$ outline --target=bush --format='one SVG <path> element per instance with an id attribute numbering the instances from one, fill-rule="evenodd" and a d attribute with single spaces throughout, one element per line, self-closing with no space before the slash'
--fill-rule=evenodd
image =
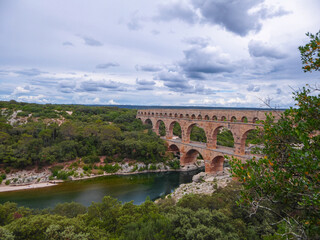
<path id="1" fill-rule="evenodd" d="M 9 185 L 10 184 L 10 180 L 7 180 L 5 183 L 5 185 Z"/>
<path id="2" fill-rule="evenodd" d="M 156 165 L 152 164 L 151 164 L 149 168 L 149 170 L 156 170 L 157 169 Z"/>
<path id="3" fill-rule="evenodd" d="M 90 155 L 92 156 L 86 156 L 81 159 L 85 162 L 84 163 L 90 164 L 91 162 L 91 164 L 100 162 L 100 158 L 99 157 L 95 155 Z"/>
<path id="4" fill-rule="evenodd" d="M 3 180 L 6 179 L 6 174 L 2 173 L 4 174 L 1 174 L 0 176 Z"/>
<path id="5" fill-rule="evenodd" d="M 9 174 L 11 171 L 12 170 L 8 167 L 7 166 L 5 170 L 6 174 Z"/>
<path id="6" fill-rule="evenodd" d="M 114 173 L 118 171 L 121 167 L 117 164 L 113 165 L 106 164 L 104 167 L 104 171 L 106 171 L 108 173 Z"/>
<path id="7" fill-rule="evenodd" d="M 174 161 L 169 161 L 168 163 L 170 167 L 170 168 L 175 169 L 179 169 L 180 167 L 180 160 L 172 160 Z"/>

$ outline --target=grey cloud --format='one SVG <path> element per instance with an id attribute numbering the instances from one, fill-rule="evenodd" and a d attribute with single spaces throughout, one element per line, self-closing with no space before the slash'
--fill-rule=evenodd
<path id="1" fill-rule="evenodd" d="M 135 89 L 138 90 L 143 90 L 141 91 L 149 90 L 153 90 L 153 87 L 149 86 L 139 86 Z"/>
<path id="2" fill-rule="evenodd" d="M 120 89 L 118 88 L 122 85 L 120 83 L 113 81 L 98 81 L 88 80 L 90 81 L 85 81 L 80 84 L 80 89 L 77 90 L 82 91 L 99 91 L 103 88 L 106 88 L 112 90 L 117 90 L 121 91 L 124 89 Z"/>
<path id="3" fill-rule="evenodd" d="M 282 92 L 283 91 L 279 88 L 277 88 L 276 93 L 276 94 L 280 95 Z"/>
<path id="4" fill-rule="evenodd" d="M 66 41 L 61 44 L 64 46 L 73 46 L 73 44 L 71 42 L 67 41 Z"/>
<path id="5" fill-rule="evenodd" d="M 215 51 L 209 50 L 205 48 L 200 48 L 196 47 L 188 50 L 184 51 L 185 58 L 179 62 L 180 67 L 183 69 L 187 76 L 191 78 L 203 79 L 206 77 L 202 74 L 230 73 L 234 71 L 234 67 L 232 63 L 221 53 L 217 50 Z"/>
<path id="6" fill-rule="evenodd" d="M 158 15 L 154 17 L 155 22 L 156 21 L 166 21 L 177 20 L 181 20 L 190 24 L 196 23 L 198 19 L 198 17 L 195 12 L 190 5 L 186 5 L 185 3 L 180 2 L 176 2 L 172 4 L 164 4 L 159 6 L 158 9 Z"/>
<path id="7" fill-rule="evenodd" d="M 143 85 L 149 85 L 150 86 L 155 85 L 155 81 L 150 81 L 142 79 L 138 79 L 137 77 L 136 82 L 137 84 L 145 86 Z"/>
<path id="8" fill-rule="evenodd" d="M 136 31 L 142 29 L 143 27 L 141 23 L 141 19 L 138 15 L 138 11 L 135 11 L 132 16 L 130 21 L 127 24 L 128 29 L 131 30 Z"/>
<path id="9" fill-rule="evenodd" d="M 152 72 L 156 72 L 161 70 L 163 69 L 159 66 L 155 65 L 136 65 L 135 68 L 138 71 Z"/>
<path id="10" fill-rule="evenodd" d="M 167 82 L 179 83 L 184 82 L 187 80 L 184 76 L 177 72 L 167 71 L 163 71 L 159 73 L 154 77 L 154 80 L 161 80 Z"/>
<path id="11" fill-rule="evenodd" d="M 155 30 L 153 30 L 150 32 L 154 35 L 159 35 L 160 33 L 160 31 L 154 29 Z"/>
<path id="12" fill-rule="evenodd" d="M 93 46 L 102 46 L 103 44 L 97 40 L 94 39 L 89 37 L 83 37 L 83 41 L 84 40 L 86 45 Z"/>
<path id="13" fill-rule="evenodd" d="M 209 38 L 196 37 L 192 38 L 189 38 L 182 41 L 191 45 L 194 45 L 202 47 L 202 48 L 208 46 L 210 42 L 210 39 Z"/>
<path id="14" fill-rule="evenodd" d="M 263 43 L 259 41 L 250 41 L 248 45 L 250 55 L 254 57 L 264 57 L 278 59 L 282 59 L 287 57 L 287 55 L 283 53 L 279 50 L 273 47 L 268 46 Z"/>
<path id="15" fill-rule="evenodd" d="M 247 91 L 252 92 L 259 92 L 260 91 L 260 87 L 256 85 L 251 84 L 247 87 Z"/>
<path id="16" fill-rule="evenodd" d="M 48 73 L 46 72 L 44 72 L 39 70 L 35 68 L 31 68 L 33 69 L 28 69 L 15 71 L 15 73 L 20 74 L 18 75 L 31 76 L 37 76 L 44 73 Z"/>
<path id="17" fill-rule="evenodd" d="M 194 7 L 199 10 L 203 18 L 203 23 L 217 24 L 224 27 L 229 31 L 233 32 L 241 36 L 245 36 L 251 31 L 258 32 L 261 28 L 261 24 L 259 21 L 259 16 L 256 14 L 249 14 L 247 11 L 262 2 L 264 0 L 241 0 L 243 1 L 235 0 L 214 0 L 216 1 L 208 0 L 193 0 Z"/>
<path id="18" fill-rule="evenodd" d="M 96 68 L 99 69 L 106 69 L 110 67 L 116 67 L 120 65 L 118 63 L 110 62 L 109 63 L 101 64 L 96 65 Z"/>
<path id="19" fill-rule="evenodd" d="M 59 83 L 59 87 L 62 88 L 75 88 L 76 85 L 75 82 L 71 81 L 62 81 Z"/>
<path id="20" fill-rule="evenodd" d="M 291 14 L 291 12 L 287 11 L 281 7 L 281 8 L 276 9 L 272 8 L 269 8 L 265 6 L 258 11 L 257 10 L 257 14 L 263 19 L 266 19 L 276 17 L 280 17 L 286 15 Z"/>

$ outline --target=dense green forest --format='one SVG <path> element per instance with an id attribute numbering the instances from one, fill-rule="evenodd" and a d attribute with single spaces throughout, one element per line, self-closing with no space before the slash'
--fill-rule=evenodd
<path id="1" fill-rule="evenodd" d="M 141 123 L 141 121 L 135 118 L 136 114 L 136 110 L 123 109 L 114 107 L 70 105 L 54 105 L 48 104 L 44 105 L 23 103 L 19 103 L 14 101 L 8 102 L 0 102 L 0 106 L 2 113 L 0 117 L 0 164 L 17 168 L 22 168 L 27 166 L 38 165 L 38 166 L 71 160 L 81 157 L 88 157 L 92 159 L 97 159 L 96 156 L 107 156 L 108 161 L 121 161 L 125 158 L 133 159 L 146 163 L 161 162 L 167 159 L 164 157 L 166 149 L 165 142 L 149 129 Z M 27 123 L 21 124 L 14 122 L 10 125 L 8 121 L 14 112 L 18 115 L 16 119 L 27 119 Z"/>
<path id="2" fill-rule="evenodd" d="M 148 240 L 159 239 L 201 239 L 205 240 L 218 239 L 249 239 L 253 240 L 260 239 L 265 235 L 273 235 L 276 229 L 268 223 L 278 220 L 262 210 L 252 217 L 248 217 L 246 210 L 237 206 L 236 201 L 238 197 L 240 186 L 235 184 L 224 189 L 220 189 L 212 195 L 188 195 L 176 202 L 170 198 L 160 200 L 158 204 L 148 200 L 139 206 L 135 205 L 131 202 L 122 204 L 112 197 L 106 197 L 99 203 L 93 203 L 87 208 L 77 203 L 69 203 L 59 204 L 53 209 L 33 210 L 22 207 L 18 208 L 16 204 L 8 202 L 0 206 L 0 238 L 4 240 L 41 239 L 55 240 L 60 239 L 76 240 L 97 239 L 120 239 L 131 240 L 143 239 Z"/>

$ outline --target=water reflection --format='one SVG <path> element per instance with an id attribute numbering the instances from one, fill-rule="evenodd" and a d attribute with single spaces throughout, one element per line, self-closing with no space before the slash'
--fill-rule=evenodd
<path id="1" fill-rule="evenodd" d="M 42 208 L 53 207 L 58 203 L 69 202 L 73 201 L 78 202 L 88 207 L 93 202 L 100 202 L 104 196 L 109 195 L 118 199 L 123 202 L 134 201 L 134 204 L 140 204 L 145 201 L 146 197 L 150 197 L 150 199 L 154 200 L 162 196 L 170 193 L 182 183 L 187 183 L 192 181 L 192 176 L 198 173 L 200 170 L 185 172 L 148 173 L 122 176 L 108 176 L 78 181 L 63 183 L 53 187 L 12 192 L 0 193 L 0 204 L 9 201 L 17 202 L 20 206 L 24 206 L 34 208 Z"/>

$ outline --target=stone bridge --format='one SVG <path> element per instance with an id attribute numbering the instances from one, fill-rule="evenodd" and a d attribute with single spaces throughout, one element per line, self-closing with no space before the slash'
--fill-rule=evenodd
<path id="1" fill-rule="evenodd" d="M 222 171 L 225 156 L 233 156 L 245 161 L 253 156 L 250 152 L 246 152 L 245 144 L 248 133 L 258 127 L 262 127 L 260 121 L 266 119 L 266 114 L 271 113 L 274 115 L 276 120 L 280 117 L 281 111 L 247 110 L 210 110 L 188 109 L 139 109 L 136 117 L 144 123 L 151 123 L 153 131 L 159 135 L 159 126 L 162 121 L 165 126 L 165 139 L 168 144 L 169 151 L 180 153 L 180 163 L 182 166 L 194 163 L 200 153 L 205 162 L 205 172 L 213 172 Z M 225 128 L 231 131 L 234 139 L 234 148 L 219 146 L 217 144 L 217 136 L 221 128 Z M 194 142 L 190 141 L 190 134 L 192 129 L 195 125 L 202 128 L 206 135 L 207 143 Z M 179 123 L 181 130 L 181 139 L 173 136 L 173 128 L 175 123 Z"/>

